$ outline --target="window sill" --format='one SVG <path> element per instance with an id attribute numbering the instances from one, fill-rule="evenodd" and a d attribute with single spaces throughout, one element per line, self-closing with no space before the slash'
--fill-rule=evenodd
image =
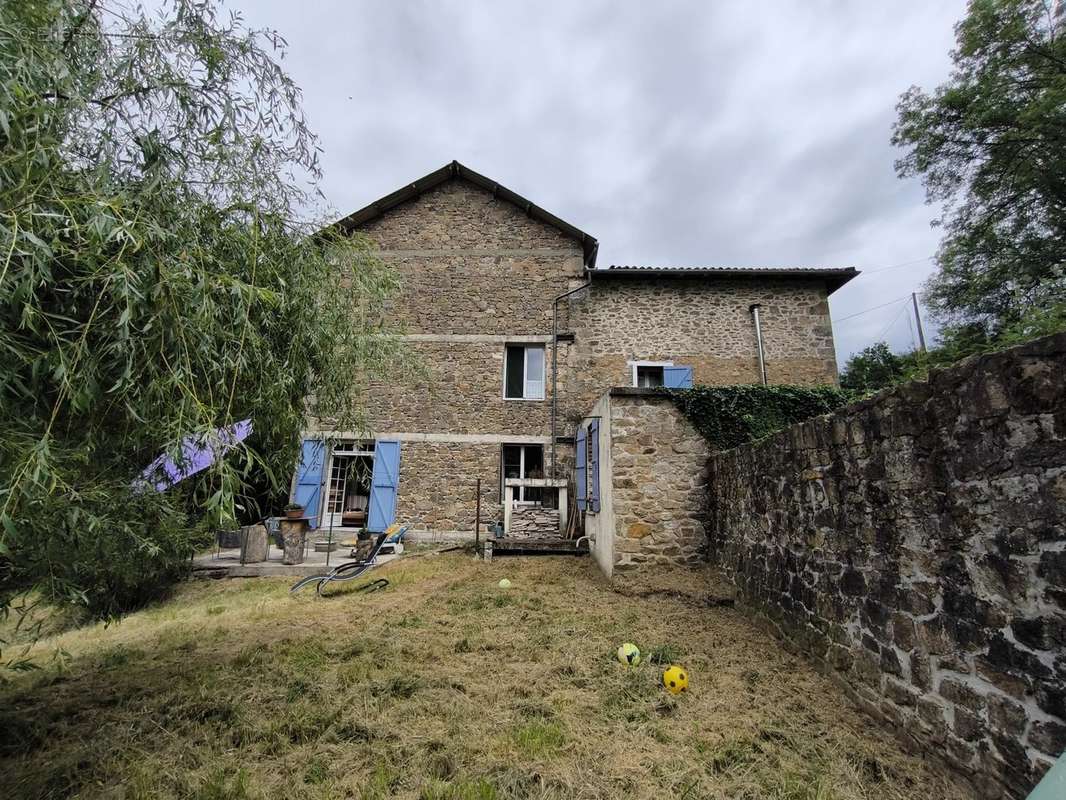
<path id="1" fill-rule="evenodd" d="M 544 402 L 546 398 L 533 398 L 513 397 L 509 397 L 505 396 L 502 398 L 506 401 L 531 402 Z"/>

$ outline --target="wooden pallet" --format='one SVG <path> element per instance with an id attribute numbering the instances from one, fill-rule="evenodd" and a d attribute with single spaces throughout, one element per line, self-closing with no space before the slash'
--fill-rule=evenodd
<path id="1" fill-rule="evenodd" d="M 495 555 L 531 555 L 535 554 L 554 555 L 583 555 L 588 553 L 587 540 L 578 545 L 578 540 L 557 538 L 528 538 L 505 537 L 501 538 L 488 539 L 485 544 L 485 559 L 490 560 Z"/>

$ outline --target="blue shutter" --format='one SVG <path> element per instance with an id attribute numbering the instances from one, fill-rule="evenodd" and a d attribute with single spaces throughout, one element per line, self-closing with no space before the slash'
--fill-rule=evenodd
<path id="1" fill-rule="evenodd" d="M 693 368 L 686 366 L 667 366 L 663 367 L 664 388 L 688 389 L 693 387 Z"/>
<path id="2" fill-rule="evenodd" d="M 395 520 L 399 473 L 400 451 L 400 442 L 390 440 L 377 440 L 375 446 L 375 451 L 367 527 L 369 531 L 380 533 L 386 530 Z"/>
<path id="3" fill-rule="evenodd" d="M 590 460 L 589 468 L 591 472 L 591 495 L 589 505 L 589 511 L 600 512 L 599 459 L 599 428 L 600 422 L 597 418 L 590 422 L 589 429 L 589 442 Z"/>
<path id="4" fill-rule="evenodd" d="M 297 468 L 293 497 L 293 501 L 304 507 L 306 516 L 310 517 L 310 528 L 318 527 L 325 448 L 325 442 L 321 439 L 306 439 L 302 442 L 300 463 Z"/>
<path id="5" fill-rule="evenodd" d="M 1063 754 L 1045 775 L 1032 793 L 1028 795 L 1027 800 L 1060 800 L 1066 792 L 1066 754 Z"/>
<path id="6" fill-rule="evenodd" d="M 586 506 L 587 458 L 586 435 L 585 427 L 579 425 L 576 440 L 576 448 L 577 458 L 575 472 L 576 503 L 578 511 L 586 511 Z"/>

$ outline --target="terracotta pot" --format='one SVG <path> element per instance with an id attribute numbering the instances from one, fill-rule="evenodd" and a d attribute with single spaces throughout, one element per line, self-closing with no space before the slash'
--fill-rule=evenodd
<path id="1" fill-rule="evenodd" d="M 285 516 L 290 519 L 298 519 L 303 517 L 305 509 L 303 507 L 296 509 L 285 509 Z"/>

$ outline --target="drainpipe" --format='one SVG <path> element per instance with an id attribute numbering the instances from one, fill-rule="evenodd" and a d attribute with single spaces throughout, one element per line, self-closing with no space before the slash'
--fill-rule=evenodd
<path id="1" fill-rule="evenodd" d="M 558 403 L 557 396 L 557 362 L 558 340 L 558 303 L 563 299 L 592 285 L 590 277 L 586 283 L 559 295 L 553 300 L 553 321 L 552 378 L 551 436 L 551 453 L 550 474 L 553 481 L 556 477 L 556 447 Z"/>
<path id="2" fill-rule="evenodd" d="M 757 303 L 748 307 L 753 319 L 756 337 L 757 351 L 760 377 L 762 385 L 767 385 L 768 381 L 760 316 L 760 311 L 761 305 Z"/>

